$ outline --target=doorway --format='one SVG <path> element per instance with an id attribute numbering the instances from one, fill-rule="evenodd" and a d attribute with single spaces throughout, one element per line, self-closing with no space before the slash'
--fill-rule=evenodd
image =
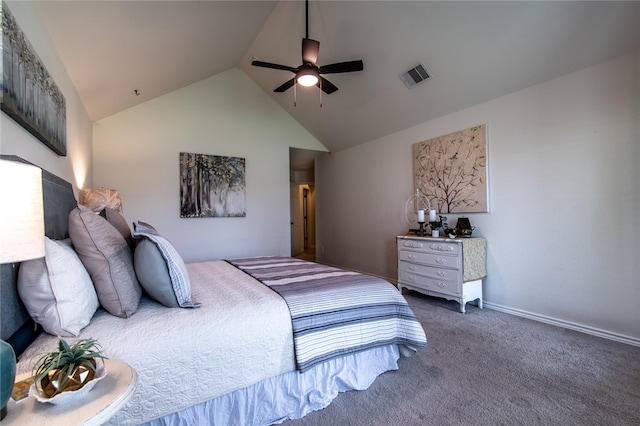
<path id="1" fill-rule="evenodd" d="M 290 148 L 290 178 L 291 256 L 314 261 L 316 252 L 315 225 L 316 199 L 315 194 L 315 158 L 323 152 L 293 148 Z"/>
<path id="2" fill-rule="evenodd" d="M 291 256 L 308 260 L 315 260 L 315 186 L 311 184 L 299 184 L 292 182 L 290 187 L 291 191 Z"/>

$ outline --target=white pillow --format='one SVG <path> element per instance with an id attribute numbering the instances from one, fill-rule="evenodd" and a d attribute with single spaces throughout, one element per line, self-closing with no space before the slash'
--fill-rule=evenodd
<path id="1" fill-rule="evenodd" d="M 18 273 L 18 292 L 28 312 L 35 322 L 41 325 L 47 333 L 58 336 L 77 336 L 84 327 L 88 325 L 99 305 L 98 299 L 91 279 L 79 258 L 71 246 L 69 241 L 55 241 L 45 238 L 45 257 L 27 261 L 21 263 Z"/>

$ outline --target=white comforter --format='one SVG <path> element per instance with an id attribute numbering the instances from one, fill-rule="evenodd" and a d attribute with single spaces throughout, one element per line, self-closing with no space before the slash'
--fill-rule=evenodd
<path id="1" fill-rule="evenodd" d="M 100 309 L 78 338 L 94 338 L 103 346 L 105 355 L 112 359 L 120 359 L 132 366 L 138 373 L 138 384 L 134 394 L 125 407 L 111 420 L 111 424 L 138 424 L 250 385 L 269 377 L 295 369 L 290 315 L 286 304 L 279 295 L 224 261 L 215 261 L 188 264 L 193 300 L 203 305 L 196 309 L 167 308 L 144 297 L 136 313 L 128 319 L 118 318 Z M 48 335 L 41 335 L 20 358 L 18 373 L 29 371 L 41 353 L 55 348 L 57 339 Z"/>

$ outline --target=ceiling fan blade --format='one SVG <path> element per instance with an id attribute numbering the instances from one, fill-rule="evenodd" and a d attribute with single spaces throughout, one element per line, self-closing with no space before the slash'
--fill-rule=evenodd
<path id="1" fill-rule="evenodd" d="M 315 64 L 317 60 L 320 42 L 312 39 L 304 38 L 302 40 L 302 57 L 303 63 L 309 62 Z"/>
<path id="2" fill-rule="evenodd" d="M 265 62 L 255 60 L 250 63 L 254 66 L 262 67 L 266 68 L 282 70 L 289 71 L 294 73 L 298 70 L 295 68 L 283 65 Z"/>
<path id="3" fill-rule="evenodd" d="M 320 76 L 320 80 L 317 84 L 322 90 L 324 92 L 327 94 L 331 94 L 338 90 L 338 88 L 332 83 L 326 79 Z"/>
<path id="4" fill-rule="evenodd" d="M 319 73 L 321 74 L 344 73 L 348 72 L 363 71 L 363 60 L 355 60 L 357 61 L 352 61 L 337 63 L 332 64 L 319 67 Z"/>
<path id="5" fill-rule="evenodd" d="M 275 89 L 274 88 L 274 92 L 283 92 L 287 90 L 292 87 L 295 83 L 295 79 L 291 79 L 287 81 L 280 86 Z"/>

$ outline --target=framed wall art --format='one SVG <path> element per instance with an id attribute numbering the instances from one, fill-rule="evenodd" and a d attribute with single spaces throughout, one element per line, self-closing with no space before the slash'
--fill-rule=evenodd
<path id="1" fill-rule="evenodd" d="M 246 217 L 245 186 L 246 167 L 244 158 L 190 153 L 180 153 L 180 217 L 185 218 L 212 217 Z"/>
<path id="2" fill-rule="evenodd" d="M 423 141 L 413 145 L 414 176 L 415 187 L 429 199 L 432 209 L 436 209 L 440 213 L 463 213 L 488 212 L 487 158 L 486 125 L 483 124 L 446 135 Z"/>
<path id="3" fill-rule="evenodd" d="M 2 86 L 0 102 L 0 108 L 4 112 L 52 150 L 60 156 L 66 156 L 66 102 L 62 93 L 45 67 L 4 2 L 2 2 L 0 12 L 2 16 L 2 65 L 0 82 Z"/>

